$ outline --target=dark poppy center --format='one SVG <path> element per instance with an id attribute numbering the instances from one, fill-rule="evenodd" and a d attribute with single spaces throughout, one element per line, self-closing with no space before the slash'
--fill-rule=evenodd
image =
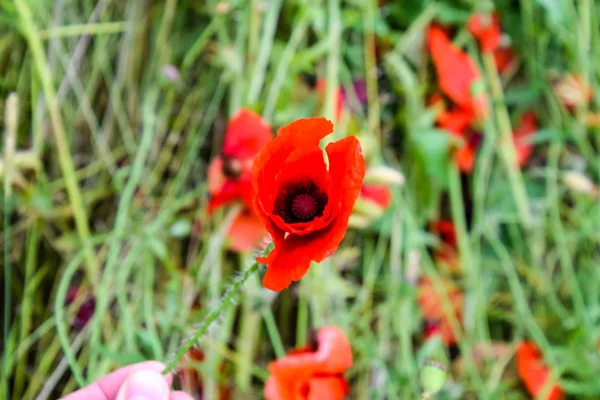
<path id="1" fill-rule="evenodd" d="M 287 185 L 279 192 L 275 204 L 274 213 L 280 216 L 287 223 L 309 222 L 318 217 L 322 216 L 323 212 L 328 200 L 327 195 L 316 184 L 310 181 Z"/>
<path id="2" fill-rule="evenodd" d="M 236 179 L 242 174 L 243 170 L 242 162 L 238 159 L 222 155 L 222 171 L 225 176 L 232 179 Z"/>

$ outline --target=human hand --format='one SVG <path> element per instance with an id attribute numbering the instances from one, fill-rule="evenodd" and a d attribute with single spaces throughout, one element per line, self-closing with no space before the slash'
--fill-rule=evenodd
<path id="1" fill-rule="evenodd" d="M 154 361 L 147 361 L 122 368 L 75 392 L 61 399 L 64 400 L 192 400 L 192 396 L 180 391 L 171 391 L 172 377 L 170 373 L 164 376 L 160 372 L 166 367 L 161 363 Z"/>

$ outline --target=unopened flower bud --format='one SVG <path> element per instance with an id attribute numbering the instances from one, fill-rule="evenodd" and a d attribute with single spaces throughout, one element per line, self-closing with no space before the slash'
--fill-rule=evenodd
<path id="1" fill-rule="evenodd" d="M 420 379 L 424 392 L 422 396 L 424 398 L 431 398 L 431 396 L 439 392 L 443 386 L 447 378 L 447 367 L 439 361 L 431 360 L 427 360 L 424 364 L 421 370 Z"/>
<path id="2" fill-rule="evenodd" d="M 582 173 L 574 171 L 570 171 L 563 174 L 563 182 L 568 188 L 574 192 L 579 193 L 595 196 L 598 192 L 598 189 L 590 179 Z"/>
<path id="3" fill-rule="evenodd" d="M 390 185 L 403 185 L 405 182 L 405 178 L 403 174 L 395 169 L 387 166 L 382 165 L 380 166 L 371 167 L 367 169 L 364 182 L 367 183 Z"/>

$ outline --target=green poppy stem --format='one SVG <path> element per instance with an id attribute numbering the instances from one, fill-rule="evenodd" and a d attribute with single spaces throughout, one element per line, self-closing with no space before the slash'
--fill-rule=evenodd
<path id="1" fill-rule="evenodd" d="M 191 348 L 200 340 L 210 327 L 226 308 L 234 302 L 234 300 L 250 277 L 256 273 L 259 269 L 260 264 L 258 262 L 254 262 L 232 286 L 225 294 L 220 302 L 203 320 L 200 325 L 192 335 L 185 342 L 173 358 L 166 363 L 166 367 L 161 373 L 165 374 L 171 371 Z M 264 255 L 268 254 L 274 246 L 271 243 L 264 252 Z"/>

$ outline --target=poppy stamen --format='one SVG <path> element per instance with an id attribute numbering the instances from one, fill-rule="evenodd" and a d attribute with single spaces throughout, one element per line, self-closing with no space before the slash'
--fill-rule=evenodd
<path id="1" fill-rule="evenodd" d="M 286 223 L 308 222 L 322 215 L 328 199 L 326 194 L 315 184 L 309 181 L 290 185 L 280 192 L 276 199 L 275 212 L 281 216 Z"/>
<path id="2" fill-rule="evenodd" d="M 317 208 L 317 204 L 316 199 L 312 196 L 308 194 L 301 194 L 292 199 L 291 209 L 294 216 L 299 219 L 304 220 L 309 220 L 315 217 Z"/>

